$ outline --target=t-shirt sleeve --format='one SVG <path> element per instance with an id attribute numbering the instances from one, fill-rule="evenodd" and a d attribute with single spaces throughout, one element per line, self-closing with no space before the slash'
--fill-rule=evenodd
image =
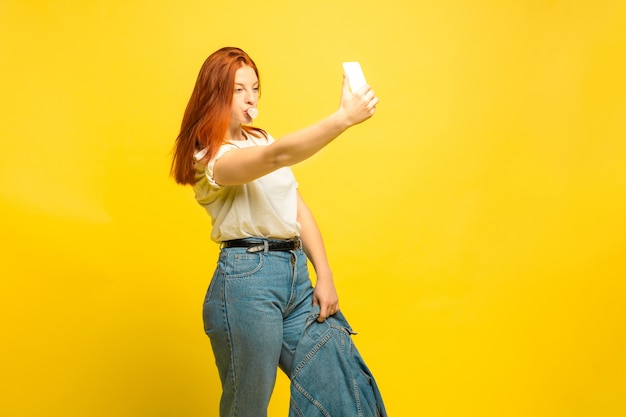
<path id="1" fill-rule="evenodd" d="M 210 160 L 205 169 L 205 175 L 211 187 L 219 189 L 223 187 L 217 183 L 214 179 L 214 166 L 217 160 L 223 156 L 224 154 L 233 149 L 238 148 L 233 144 L 224 144 L 219 150 L 214 158 Z"/>

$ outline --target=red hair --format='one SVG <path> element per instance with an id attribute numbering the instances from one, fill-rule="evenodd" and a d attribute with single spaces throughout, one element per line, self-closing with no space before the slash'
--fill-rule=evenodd
<path id="1" fill-rule="evenodd" d="M 180 132 L 175 143 L 170 174 L 176 182 L 183 185 L 195 183 L 194 153 L 202 149 L 208 149 L 201 161 L 206 163 L 212 159 L 223 143 L 231 120 L 231 110 L 234 91 L 235 74 L 238 69 L 244 66 L 252 67 L 258 78 L 259 74 L 255 63 L 243 50 L 233 47 L 225 47 L 211 54 L 205 61 L 201 68 L 183 117 Z M 260 129 L 247 126 L 243 128 L 249 132 L 264 132 Z"/>

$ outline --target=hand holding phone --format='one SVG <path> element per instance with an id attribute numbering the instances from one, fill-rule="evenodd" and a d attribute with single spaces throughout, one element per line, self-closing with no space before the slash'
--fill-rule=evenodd
<path id="1" fill-rule="evenodd" d="M 345 73 L 348 78 L 349 83 L 351 91 L 354 92 L 361 88 L 362 86 L 366 85 L 366 81 L 361 67 L 359 62 L 343 62 L 343 68 Z"/>

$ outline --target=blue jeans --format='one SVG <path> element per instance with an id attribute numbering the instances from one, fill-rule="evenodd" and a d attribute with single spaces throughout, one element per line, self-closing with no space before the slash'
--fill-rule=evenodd
<path id="1" fill-rule="evenodd" d="M 209 336 L 222 385 L 222 395 L 220 403 L 220 417 L 263 417 L 267 415 L 267 408 L 274 387 L 278 366 L 289 376 L 292 370 L 295 351 L 305 325 L 307 316 L 311 311 L 313 288 L 308 272 L 306 257 L 302 249 L 290 251 L 264 251 L 256 253 L 248 253 L 245 248 L 221 248 L 217 267 L 207 293 L 203 308 L 205 332 Z"/>

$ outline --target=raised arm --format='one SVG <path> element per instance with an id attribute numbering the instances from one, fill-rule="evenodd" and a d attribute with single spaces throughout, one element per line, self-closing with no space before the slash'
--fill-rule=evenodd
<path id="1" fill-rule="evenodd" d="M 340 107 L 333 114 L 313 125 L 286 135 L 268 146 L 258 146 L 240 149 L 234 149 L 226 153 L 214 165 L 214 180 L 221 185 L 236 185 L 246 183 L 265 175 L 281 167 L 290 166 L 309 158 L 331 142 L 345 130 L 370 118 L 374 113 L 378 98 L 374 95 L 374 91 L 368 86 L 363 87 L 355 93 L 351 93 L 347 80 L 344 74 Z"/>

